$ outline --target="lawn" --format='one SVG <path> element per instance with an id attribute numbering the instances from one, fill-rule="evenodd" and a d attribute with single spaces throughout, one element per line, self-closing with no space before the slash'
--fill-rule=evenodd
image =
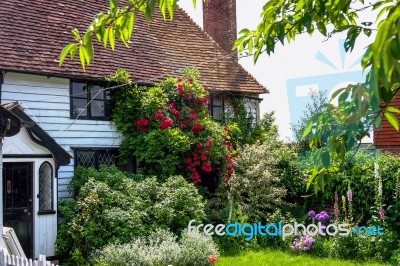
<path id="1" fill-rule="evenodd" d="M 377 263 L 364 263 L 348 261 L 344 260 L 316 258 L 311 256 L 305 255 L 298 255 L 287 253 L 280 251 L 276 251 L 266 250 L 264 251 L 250 251 L 237 256 L 221 257 L 218 263 L 215 264 L 218 266 L 241 266 L 245 265 L 258 266 L 267 266 L 265 265 L 278 266 L 280 265 L 285 266 L 291 266 L 289 265 L 298 266 L 310 266 L 314 265 L 319 266 L 351 266 L 355 265 L 372 266 L 378 266 L 383 264 Z"/>

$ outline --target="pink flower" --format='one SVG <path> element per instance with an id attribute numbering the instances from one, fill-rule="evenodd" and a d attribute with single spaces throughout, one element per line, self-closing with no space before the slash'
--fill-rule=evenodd
<path id="1" fill-rule="evenodd" d="M 385 215 L 384 210 L 382 207 L 379 212 L 380 217 L 382 220 L 385 219 Z"/>
<path id="2" fill-rule="evenodd" d="M 209 262 L 214 263 L 218 261 L 218 257 L 215 255 L 212 255 L 208 256 L 208 258 Z"/>
<path id="3" fill-rule="evenodd" d="M 162 122 L 161 123 L 161 128 L 163 129 L 167 129 L 167 128 L 172 126 L 172 120 L 170 119 L 166 119 Z"/>

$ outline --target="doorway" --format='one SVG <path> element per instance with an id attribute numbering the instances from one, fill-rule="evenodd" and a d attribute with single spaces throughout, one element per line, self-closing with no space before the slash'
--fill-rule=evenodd
<path id="1" fill-rule="evenodd" d="M 27 257 L 33 257 L 33 196 L 32 186 L 33 174 L 33 162 L 5 162 L 3 165 L 3 194 L 4 226 L 13 228 Z"/>

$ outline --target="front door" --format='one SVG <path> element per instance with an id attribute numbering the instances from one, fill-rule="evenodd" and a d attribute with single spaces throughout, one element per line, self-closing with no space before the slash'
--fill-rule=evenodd
<path id="1" fill-rule="evenodd" d="M 27 257 L 33 257 L 33 235 L 32 231 L 33 219 L 33 195 L 32 191 L 33 163 L 29 162 L 14 162 L 12 163 L 3 163 L 3 188 L 4 226 L 13 228 Z"/>

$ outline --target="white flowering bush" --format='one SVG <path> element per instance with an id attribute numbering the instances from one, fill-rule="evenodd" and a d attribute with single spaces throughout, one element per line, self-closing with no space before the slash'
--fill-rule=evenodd
<path id="1" fill-rule="evenodd" d="M 163 229 L 158 229 L 147 237 L 136 238 L 133 242 L 126 244 L 112 244 L 106 246 L 94 254 L 94 263 L 101 265 L 137 265 L 142 266 L 165 265 L 184 266 L 188 265 L 195 266 L 211 265 L 210 257 L 215 259 L 219 255 L 216 246 L 211 237 L 198 234 L 191 234 L 183 233 L 181 239 L 177 242 L 177 237 L 172 233 Z"/>
<path id="2" fill-rule="evenodd" d="M 240 151 L 236 161 L 236 170 L 230 184 L 233 201 L 237 204 L 249 221 L 255 222 L 261 220 L 265 220 L 267 215 L 283 205 L 284 202 L 282 198 L 286 195 L 286 190 L 282 184 L 280 176 L 272 169 L 279 159 L 276 153 L 272 152 L 273 148 L 271 143 L 257 143 L 252 145 L 245 145 Z"/>

